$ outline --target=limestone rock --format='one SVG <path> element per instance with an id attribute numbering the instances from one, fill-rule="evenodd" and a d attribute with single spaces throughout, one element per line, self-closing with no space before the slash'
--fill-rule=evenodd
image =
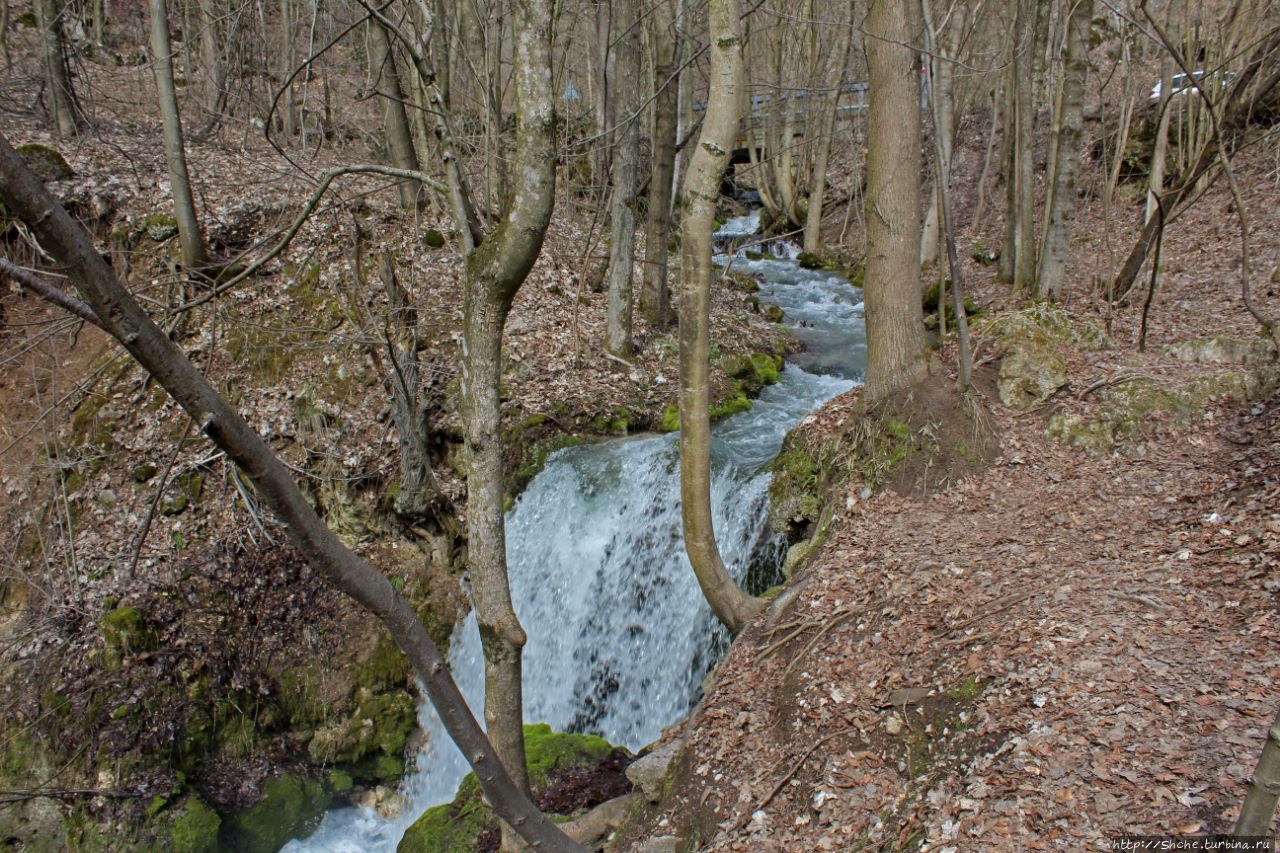
<path id="1" fill-rule="evenodd" d="M 633 762 L 626 770 L 627 777 L 645 796 L 651 802 L 657 803 L 661 798 L 663 783 L 673 761 L 683 747 L 683 741 L 675 740 L 662 745 Z"/>
<path id="2" fill-rule="evenodd" d="M 1204 364 L 1258 364 L 1268 362 L 1275 358 L 1274 346 L 1270 341 L 1260 337 L 1252 339 L 1240 339 L 1216 335 L 1206 338 L 1184 341 L 1165 347 L 1165 353 L 1181 361 Z"/>
<path id="3" fill-rule="evenodd" d="M 1040 405 L 1067 383 L 1066 358 L 1051 345 L 1033 345 L 1028 342 L 1023 342 L 1010 348 L 1002 360 L 998 378 L 998 388 L 1001 401 L 1007 406 L 1025 411 Z"/>
<path id="4" fill-rule="evenodd" d="M 636 853 L 675 853 L 679 848 L 680 839 L 675 836 L 658 836 L 646 840 L 636 848 Z"/>

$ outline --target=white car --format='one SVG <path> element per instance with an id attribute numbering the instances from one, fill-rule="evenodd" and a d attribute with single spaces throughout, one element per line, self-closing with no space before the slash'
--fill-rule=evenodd
<path id="1" fill-rule="evenodd" d="M 1171 92 L 1173 96 L 1181 95 L 1198 90 L 1197 83 L 1204 78 L 1207 72 L 1203 70 L 1198 70 L 1191 73 L 1191 81 L 1188 80 L 1188 75 L 1183 73 L 1174 74 L 1171 79 Z M 1232 72 L 1214 72 L 1209 74 L 1209 82 L 1213 88 L 1225 88 L 1230 83 L 1234 76 Z M 1162 81 L 1157 81 L 1150 91 L 1150 100 L 1157 100 L 1161 97 L 1162 89 Z"/>

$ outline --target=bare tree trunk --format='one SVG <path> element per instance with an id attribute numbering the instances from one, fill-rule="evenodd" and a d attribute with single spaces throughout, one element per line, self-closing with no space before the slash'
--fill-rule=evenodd
<path id="1" fill-rule="evenodd" d="M 702 590 L 713 612 L 733 635 L 740 632 L 763 604 L 743 592 L 729 574 L 716 545 L 710 498 L 709 347 L 709 313 L 711 278 L 711 232 L 721 183 L 738 129 L 740 93 L 743 82 L 742 41 L 737 0 L 709 0 L 707 11 L 710 31 L 711 80 L 701 137 L 691 159 L 683 196 L 682 243 L 682 271 L 680 293 L 680 441 L 682 522 L 687 553 Z"/>
<path id="2" fill-rule="evenodd" d="M 382 108 L 387 146 L 391 161 L 395 167 L 415 171 L 419 168 L 404 104 L 405 100 L 395 56 L 387 30 L 379 20 L 369 20 L 368 30 L 371 70 Z M 421 187 L 419 182 L 405 180 L 398 185 L 403 209 L 410 210 L 415 208 Z"/>
<path id="3" fill-rule="evenodd" d="M 655 117 L 645 231 L 645 251 L 641 300 L 641 313 L 654 328 L 665 328 L 670 322 L 670 300 L 667 282 L 668 246 L 671 223 L 671 204 L 676 158 L 677 133 L 678 85 L 673 76 L 676 71 L 676 40 L 674 32 L 675 18 L 672 4 L 676 0 L 657 0 L 649 17 L 653 49 L 655 86 L 659 87 L 654 104 Z"/>
<path id="4" fill-rule="evenodd" d="M 196 270 L 206 265 L 208 260 L 207 251 L 196 214 L 185 155 L 184 142 L 173 77 L 172 58 L 165 0 L 150 0 L 151 30 L 151 49 L 153 56 L 153 67 L 163 125 L 165 154 L 167 162 L 184 267 Z"/>
<path id="5" fill-rule="evenodd" d="M 62 8 L 58 0 L 34 0 L 33 4 L 39 29 L 48 109 L 57 135 L 62 138 L 73 138 L 78 131 L 77 110 L 69 70 L 65 54 L 65 39 L 61 21 Z"/>
<path id="6" fill-rule="evenodd" d="M 940 46 L 939 55 L 930 62 L 930 72 L 933 88 L 937 95 L 934 101 L 937 118 L 935 125 L 940 136 L 944 158 L 941 162 L 950 166 L 953 151 L 955 102 L 951 61 L 958 52 L 960 39 L 964 32 L 965 20 L 965 7 L 957 5 L 952 12 L 946 39 Z M 945 174 L 935 174 L 935 192 L 930 194 L 930 207 L 926 215 L 921 237 L 920 254 L 921 266 L 927 266 L 938 262 L 940 216 L 939 203 L 942 195 L 949 190 L 950 176 L 949 172 Z M 936 43 L 936 34 L 931 34 Z M 939 316 L 945 323 L 945 317 Z"/>
<path id="7" fill-rule="evenodd" d="M 611 3 L 597 2 L 595 9 L 596 38 L 594 46 L 597 72 L 595 110 L 597 143 L 593 149 L 593 173 L 597 186 L 606 186 L 611 170 L 611 152 L 607 136 L 613 124 L 613 90 L 616 82 L 609 75 L 611 35 Z"/>
<path id="8" fill-rule="evenodd" d="M 1269 836 L 1277 802 L 1280 798 L 1280 715 L 1278 715 L 1269 729 L 1247 796 L 1234 829 L 1234 836 Z"/>
<path id="9" fill-rule="evenodd" d="M 867 247 L 865 298 L 868 362 L 865 395 L 873 401 L 922 379 L 927 373 L 927 349 L 924 336 L 919 264 L 920 204 L 919 154 L 919 82 L 911 42 L 916 32 L 908 4 L 871 0 L 866 19 L 866 49 L 869 71 L 870 102 L 868 125 L 866 225 Z"/>
<path id="10" fill-rule="evenodd" d="M 618 33 L 611 64 L 616 117 L 620 124 L 612 136 L 616 146 L 611 160 L 612 179 L 610 255 L 607 273 L 607 313 L 605 347 L 610 354 L 626 360 L 632 353 L 633 306 L 633 280 L 636 226 L 635 219 L 637 162 L 639 153 L 640 63 L 640 26 L 636 0 L 612 0 L 610 12 Z"/>
<path id="11" fill-rule="evenodd" d="M 821 226 L 828 162 L 841 90 L 848 63 L 849 50 L 852 39 L 852 21 L 847 21 L 848 25 L 839 27 L 835 52 L 838 64 L 832 91 L 825 100 L 819 130 L 819 136 L 812 176 L 812 184 L 808 199 L 803 239 L 804 251 L 816 251 L 821 243 Z M 849 15 L 853 15 L 853 4 L 848 4 Z"/>
<path id="12" fill-rule="evenodd" d="M 199 45 L 205 91 L 205 106 L 211 115 L 208 127 L 212 128 L 223 109 L 225 101 L 225 68 L 223 58 L 223 47 L 224 41 L 220 36 L 218 0 L 198 0 L 200 27 Z"/>
<path id="13" fill-rule="evenodd" d="M 1060 93 L 1058 97 L 1059 107 L 1053 129 L 1055 138 L 1050 195 L 1046 204 L 1046 228 L 1036 292 L 1038 297 L 1056 300 L 1060 298 L 1072 237 L 1077 195 L 1076 184 L 1081 156 L 1080 147 L 1082 131 L 1084 85 L 1088 69 L 1087 54 L 1093 7 L 1093 0 L 1076 0 L 1067 23 L 1067 42 Z"/>
<path id="14" fill-rule="evenodd" d="M 296 60 L 294 46 L 296 23 L 296 17 L 294 13 L 294 0 L 280 0 L 281 36 L 281 79 L 284 83 L 284 90 L 280 98 L 282 109 L 282 133 L 286 141 L 286 145 L 291 145 L 297 129 L 297 122 L 291 77 Z M 411 168 L 398 163 L 394 163 L 399 168 Z"/>
<path id="15" fill-rule="evenodd" d="M 950 137 L 940 105 L 950 96 L 950 91 L 944 95 L 941 76 L 933 73 L 930 77 L 931 112 L 933 119 L 936 171 L 939 177 L 936 194 L 941 214 L 942 226 L 951 278 L 954 311 L 956 318 L 959 349 L 959 380 L 962 390 L 970 387 L 973 364 L 964 299 L 963 273 L 959 263 L 950 200 L 950 183 L 952 146 L 943 144 Z M 925 53 L 934 55 L 933 20 L 929 0 L 919 0 L 924 24 Z M 941 334 L 945 335 L 946 306 L 945 295 L 940 288 L 938 304 L 938 315 Z M 951 24 L 959 30 L 963 30 L 963 14 L 958 7 L 956 13 L 960 17 Z M 958 50 L 958 39 L 952 36 L 949 53 L 953 56 Z"/>
<path id="16" fill-rule="evenodd" d="M 552 87 L 552 0 L 516 0 L 515 79 L 517 114 L 513 192 L 497 227 L 467 260 L 465 277 L 462 382 L 463 399 L 462 416 L 468 454 L 468 554 L 477 617 L 484 642 L 486 690 L 485 717 L 497 753 L 520 787 L 527 790 L 522 711 L 521 657 L 526 635 L 512 607 L 505 550 L 503 453 L 499 388 L 503 329 L 511 303 L 539 254 L 554 204 L 556 149 L 554 135 L 555 114 Z"/>
<path id="17" fill-rule="evenodd" d="M 1014 257 L 1013 262 L 1013 286 L 1015 291 L 1029 290 L 1033 285 L 1037 267 L 1035 252 L 1037 240 L 1034 211 L 1034 128 L 1036 117 L 1036 96 L 1039 63 L 1036 49 L 1039 44 L 1040 21 L 1047 13 L 1040 10 L 1041 4 L 1028 0 L 1020 0 L 1018 14 L 1018 31 L 1028 37 L 1019 41 L 1016 68 L 1015 87 L 1016 131 L 1013 150 L 1015 170 L 1013 175 L 1015 206 L 1010 212 L 1013 218 Z"/>
<path id="18" fill-rule="evenodd" d="M 1167 56 L 1162 59 L 1161 68 L 1161 91 L 1158 106 L 1159 119 L 1149 171 L 1147 201 L 1144 221 L 1150 221 L 1156 214 L 1158 205 L 1156 197 L 1163 193 L 1168 142 L 1168 134 L 1171 115 L 1172 87 L 1172 62 Z"/>
<path id="19" fill-rule="evenodd" d="M 391 362 L 388 380 L 391 387 L 391 408 L 398 435 L 401 477 L 393 506 L 397 514 L 412 524 L 421 524 L 433 518 L 443 496 L 431 468 L 428 444 L 429 431 L 425 405 L 420 398 L 420 376 L 418 356 L 417 316 L 408 294 L 399 283 L 391 256 L 385 253 L 382 258 L 382 277 L 391 320 L 385 335 L 386 351 Z"/>
<path id="20" fill-rule="evenodd" d="M 398 594 L 386 577 L 346 547 L 323 523 L 274 452 L 196 368 L 178 346 L 153 323 L 110 270 L 85 233 L 49 195 L 0 134 L 0 201 L 29 224 L 85 300 L 79 302 L 186 411 L 209 439 L 249 476 L 265 503 L 281 521 L 290 540 L 313 567 L 382 622 L 410 662 L 449 733 L 475 771 L 489 804 L 533 845 L 549 850 L 581 852 L 582 848 L 566 838 L 534 805 L 506 771 L 450 676 L 448 666 L 409 603 Z"/>

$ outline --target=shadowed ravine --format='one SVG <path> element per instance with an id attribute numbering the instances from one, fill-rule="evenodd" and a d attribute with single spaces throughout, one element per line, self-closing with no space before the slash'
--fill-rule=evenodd
<path id="1" fill-rule="evenodd" d="M 727 642 L 700 593 L 681 540 L 676 435 L 635 436 L 567 449 L 554 454 L 506 517 L 511 584 L 517 613 L 529 636 L 524 659 L 526 721 L 549 723 L 554 729 L 590 732 L 635 750 L 657 738 L 663 728 L 687 714 L 699 695 L 701 681 Z M 749 261 L 738 255 L 733 267 L 760 279 L 759 299 L 782 307 L 788 325 L 807 349 L 790 360 L 777 384 L 766 388 L 750 410 L 719 421 L 713 429 L 713 506 L 718 540 L 727 565 L 739 579 L 750 569 L 776 573 L 781 552 L 766 526 L 768 472 L 761 469 L 776 455 L 786 432 L 817 406 L 860 381 L 866 362 L 860 291 L 830 273 L 803 270 L 788 259 Z M 443 730 L 429 703 L 418 714 L 429 741 L 418 767 L 401 785 L 406 804 L 401 817 L 383 821 L 370 809 L 350 807 L 329 812 L 314 835 L 285 847 L 293 851 L 392 851 L 407 828 L 427 807 L 451 800 L 468 767 Z M 456 680 L 478 713 L 483 693 L 479 635 L 472 616 L 456 629 L 449 660 Z M 752 234 L 758 224 L 758 213 L 729 222 L 717 234 L 718 242 Z"/>

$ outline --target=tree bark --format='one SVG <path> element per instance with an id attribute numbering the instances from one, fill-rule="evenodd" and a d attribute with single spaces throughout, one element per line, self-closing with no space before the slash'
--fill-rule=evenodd
<path id="1" fill-rule="evenodd" d="M 922 266 L 938 263 L 940 212 L 939 206 L 942 195 L 949 190 L 950 180 L 949 166 L 952 161 L 955 103 L 952 68 L 950 61 L 958 53 L 960 36 L 964 33 L 965 19 L 964 7 L 957 5 L 952 13 L 945 42 L 941 44 L 938 56 L 929 61 L 932 91 L 936 93 L 932 105 L 936 112 L 935 133 L 939 133 L 943 156 L 941 162 L 946 164 L 948 172 L 934 175 L 935 191 L 930 194 L 930 206 L 926 215 L 921 238 L 920 253 Z M 936 34 L 930 34 L 931 39 L 936 43 Z"/>
<path id="2" fill-rule="evenodd" d="M 522 720 L 521 654 L 526 637 L 512 606 L 505 550 L 503 461 L 499 386 L 503 329 L 511 303 L 540 252 L 553 207 L 555 183 L 554 96 L 552 89 L 552 0 L 517 0 L 515 38 L 516 146 L 511 199 L 495 231 L 466 259 L 462 370 L 463 420 L 468 456 L 468 555 L 477 615 L 484 646 L 486 686 L 485 719 L 497 753 L 521 789 L 527 789 Z"/>
<path id="3" fill-rule="evenodd" d="M 150 0 L 151 30 L 151 49 L 160 110 L 163 124 L 164 146 L 184 266 L 189 269 L 199 269 L 208 263 L 208 255 L 195 209 L 185 154 L 184 141 L 173 76 L 172 57 L 165 0 Z"/>
<path id="4" fill-rule="evenodd" d="M 1037 54 L 1039 42 L 1040 20 L 1047 14 L 1039 9 L 1042 4 L 1029 0 L 1020 0 L 1017 31 L 1027 38 L 1020 38 L 1015 63 L 1016 72 L 1014 97 L 1016 116 L 1013 154 L 1014 162 L 1013 186 L 1015 207 L 1009 212 L 1013 219 L 1013 286 L 1015 291 L 1029 290 L 1033 287 L 1037 266 L 1035 254 L 1037 240 L 1034 205 L 1034 128 L 1037 107 L 1036 96 L 1039 64 Z"/>
<path id="5" fill-rule="evenodd" d="M 837 72 L 831 92 L 824 101 L 819 129 L 819 137 L 812 175 L 812 182 L 808 198 L 803 237 L 804 251 L 815 252 L 821 243 L 821 227 L 827 170 L 832 139 L 843 81 L 848 63 L 849 49 L 852 39 L 852 20 L 839 27 L 834 55 L 837 59 Z M 853 15 L 853 5 L 849 3 L 849 14 Z"/>
<path id="6" fill-rule="evenodd" d="M 265 503 L 281 521 L 292 543 L 316 570 L 382 621 L 410 662 L 449 733 L 475 771 L 489 803 L 534 846 L 549 850 L 582 851 L 539 811 L 506 772 L 449 674 L 448 666 L 412 608 L 383 575 L 350 550 L 323 524 L 284 466 L 267 444 L 212 386 L 174 342 L 156 326 L 116 278 L 82 229 L 49 195 L 24 165 L 5 137 L 0 134 L 0 201 L 27 223 L 75 286 L 102 326 L 170 393 L 211 441 L 249 476 Z"/>
<path id="7" fill-rule="evenodd" d="M 737 0 L 709 0 L 707 11 L 710 31 L 711 79 L 701 136 L 691 159 L 683 193 L 682 266 L 679 307 L 680 373 L 679 401 L 682 523 L 687 553 L 702 591 L 716 616 L 733 635 L 739 633 L 762 606 L 761 601 L 745 594 L 729 574 L 716 545 L 710 501 L 709 349 L 709 312 L 711 277 L 711 232 L 721 183 L 738 129 L 740 92 L 743 81 L 742 41 Z"/>
<path id="8" fill-rule="evenodd" d="M 918 74 L 911 42 L 915 34 L 908 5 L 882 0 L 871 0 L 866 20 L 870 97 L 868 128 L 866 221 L 867 243 L 866 279 L 864 291 L 868 356 L 865 396 L 875 401 L 921 379 L 927 374 L 927 351 L 924 334 L 919 265 L 920 203 L 919 156 L 920 151 Z"/>
<path id="9" fill-rule="evenodd" d="M 1280 715 L 1277 716 L 1269 729 L 1247 796 L 1234 829 L 1234 836 L 1268 836 L 1276 809 L 1277 802 L 1280 798 Z"/>
<path id="10" fill-rule="evenodd" d="M 671 206 L 676 157 L 677 134 L 678 84 L 673 77 L 676 72 L 676 40 L 674 32 L 675 18 L 671 0 L 658 0 L 649 18 L 653 48 L 655 85 L 659 87 L 654 104 L 655 117 L 645 230 L 645 251 L 641 300 L 641 315 L 655 328 L 666 328 L 671 318 L 669 289 L 667 283 L 668 246 L 671 223 Z"/>
<path id="11" fill-rule="evenodd" d="M 607 273 L 607 309 L 605 347 L 610 354 L 625 359 L 632 354 L 633 308 L 633 279 L 636 227 L 636 180 L 639 143 L 640 59 L 640 27 L 636 0 L 613 0 L 610 13 L 618 33 L 611 64 L 616 117 L 620 123 L 612 135 L 615 145 L 610 168 L 612 183 L 610 219 L 610 255 Z"/>
<path id="12" fill-rule="evenodd" d="M 70 75 L 65 53 L 65 39 L 61 19 L 62 9 L 58 0 L 34 0 L 33 4 L 39 30 L 48 109 L 57 135 L 61 138 L 70 138 L 75 136 L 78 130 L 77 111 Z"/>
<path id="13" fill-rule="evenodd" d="M 1084 86 L 1088 68 L 1087 54 L 1093 7 L 1093 0 L 1076 0 L 1067 23 L 1067 42 L 1057 115 L 1054 122 L 1056 141 L 1052 146 L 1054 153 L 1050 194 L 1046 204 L 1046 227 L 1039 274 L 1036 284 L 1036 293 L 1039 298 L 1056 300 L 1060 298 L 1072 238 L 1076 204 L 1076 183 L 1080 166 Z"/>
<path id="14" fill-rule="evenodd" d="M 415 171 L 419 168 L 404 104 L 405 98 L 391 41 L 385 26 L 378 20 L 370 20 L 368 26 L 369 49 L 375 88 L 381 102 L 388 153 L 394 167 Z M 406 210 L 415 209 L 421 187 L 419 182 L 406 180 L 398 184 L 402 207 Z"/>

